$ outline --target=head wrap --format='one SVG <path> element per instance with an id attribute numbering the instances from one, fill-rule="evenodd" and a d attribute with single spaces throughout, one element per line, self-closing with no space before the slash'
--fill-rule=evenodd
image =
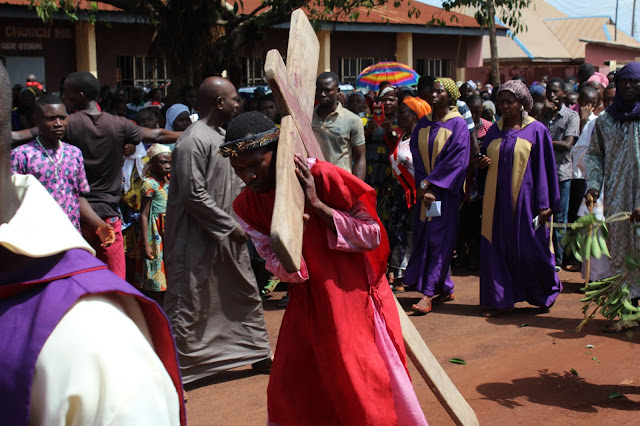
<path id="1" fill-rule="evenodd" d="M 524 83 L 519 80 L 509 80 L 501 85 L 498 91 L 498 97 L 502 91 L 507 91 L 513 94 L 523 106 L 525 111 L 530 111 L 533 105 L 533 100 L 531 94 Z"/>
<path id="2" fill-rule="evenodd" d="M 403 103 L 405 104 L 413 111 L 417 114 L 418 119 L 420 119 L 431 112 L 431 108 L 427 102 L 422 99 L 418 97 L 413 97 L 409 96 L 404 98 Z"/>
<path id="3" fill-rule="evenodd" d="M 473 91 L 477 90 L 477 85 L 473 80 L 469 80 L 466 82 L 472 89 Z"/>
<path id="4" fill-rule="evenodd" d="M 595 72 L 592 76 L 588 78 L 587 82 L 594 81 L 598 82 L 603 85 L 604 89 L 605 88 L 609 85 L 609 81 L 607 77 L 601 73 L 597 72 Z"/>
<path id="5" fill-rule="evenodd" d="M 250 135 L 243 138 L 223 143 L 219 149 L 220 154 L 224 157 L 237 156 L 241 153 L 247 151 L 260 148 L 274 143 L 278 141 L 280 132 L 279 128 L 275 127 L 271 129 L 260 133 Z"/>
<path id="6" fill-rule="evenodd" d="M 392 92 L 396 93 L 396 88 L 393 86 L 389 85 L 382 90 L 378 96 L 378 98 L 380 98 L 387 94 L 387 93 Z"/>
<path id="7" fill-rule="evenodd" d="M 487 91 L 490 95 L 493 89 L 493 85 L 489 84 L 485 84 L 484 87 L 485 91 Z"/>
<path id="8" fill-rule="evenodd" d="M 159 143 L 154 143 L 147 151 L 147 155 L 149 158 L 149 160 L 151 160 L 156 156 L 163 153 L 171 153 L 171 149 L 166 145 Z"/>
<path id="9" fill-rule="evenodd" d="M 496 111 L 496 107 L 494 102 L 490 100 L 487 100 L 482 103 L 483 110 L 485 108 L 490 110 L 495 117 Z"/>
<path id="10" fill-rule="evenodd" d="M 460 97 L 460 93 L 458 87 L 454 81 L 450 78 L 440 77 L 435 80 L 434 83 L 439 83 L 443 84 L 449 95 L 451 102 L 454 103 Z"/>
<path id="11" fill-rule="evenodd" d="M 165 129 L 173 131 L 173 123 L 176 119 L 182 112 L 186 112 L 190 115 L 190 110 L 186 105 L 177 103 L 171 106 L 166 112 L 166 122 Z"/>
<path id="12" fill-rule="evenodd" d="M 538 84 L 532 84 L 529 88 L 530 93 L 532 97 L 538 96 L 547 94 L 546 93 L 546 88 Z"/>
<path id="13" fill-rule="evenodd" d="M 628 121 L 636 121 L 640 120 L 640 102 L 637 100 L 625 100 L 619 86 L 619 79 L 624 79 L 634 81 L 640 81 L 640 63 L 636 62 L 630 62 L 617 72 L 615 78 L 616 87 L 617 87 L 613 102 L 606 110 L 615 120 L 623 122 Z"/>

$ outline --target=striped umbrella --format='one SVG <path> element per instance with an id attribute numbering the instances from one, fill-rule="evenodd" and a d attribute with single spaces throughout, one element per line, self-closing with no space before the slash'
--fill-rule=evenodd
<path id="1" fill-rule="evenodd" d="M 382 62 L 369 66 L 363 70 L 357 78 L 356 83 L 356 88 L 365 88 L 371 90 L 378 90 L 380 83 L 386 81 L 397 87 L 404 86 L 415 86 L 418 82 L 419 74 L 407 65 L 396 62 Z"/>

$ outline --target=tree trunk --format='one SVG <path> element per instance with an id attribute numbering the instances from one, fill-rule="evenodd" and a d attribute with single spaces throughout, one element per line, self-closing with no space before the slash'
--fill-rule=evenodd
<path id="1" fill-rule="evenodd" d="M 496 87 L 501 84 L 500 80 L 499 63 L 497 48 L 497 38 L 496 34 L 495 13 L 495 6 L 493 0 L 487 0 L 487 7 L 489 18 L 489 36 L 490 42 L 491 64 L 491 68 L 492 84 Z"/>

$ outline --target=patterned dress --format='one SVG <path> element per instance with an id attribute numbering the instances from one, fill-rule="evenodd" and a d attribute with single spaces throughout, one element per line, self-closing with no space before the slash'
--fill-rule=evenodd
<path id="1" fill-rule="evenodd" d="M 617 121 L 605 110 L 597 119 L 589 148 L 586 155 L 587 175 L 587 188 L 604 189 L 604 209 L 608 217 L 619 212 L 630 212 L 640 205 L 640 121 L 631 121 L 623 122 Z M 621 273 L 625 270 L 625 260 L 626 254 L 640 251 L 640 238 L 629 221 L 620 221 L 609 225 L 610 237 L 608 244 L 611 255 L 611 271 L 613 275 Z M 640 297 L 640 276 L 636 269 L 625 282 L 629 288 L 632 298 Z"/>
<path id="2" fill-rule="evenodd" d="M 11 164 L 12 174 L 33 175 L 47 190 L 66 214 L 75 227 L 80 231 L 80 215 L 79 198 L 90 190 L 85 171 L 82 152 L 74 146 L 61 142 L 58 149 L 45 149 L 35 140 L 11 150 Z M 58 164 L 54 167 L 49 157 Z"/>
<path id="3" fill-rule="evenodd" d="M 151 198 L 148 226 L 148 231 L 146 238 L 152 249 L 154 260 L 149 260 L 143 255 L 144 260 L 143 273 L 141 288 L 147 291 L 166 291 L 166 284 L 165 269 L 163 259 L 164 224 L 169 188 L 169 183 L 160 182 L 150 176 L 145 178 L 142 184 L 142 191 L 143 197 Z"/>

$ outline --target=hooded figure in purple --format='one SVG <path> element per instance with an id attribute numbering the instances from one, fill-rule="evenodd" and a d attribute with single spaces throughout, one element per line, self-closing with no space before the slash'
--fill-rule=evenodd
<path id="1" fill-rule="evenodd" d="M 500 86 L 498 97 L 502 118 L 490 128 L 485 137 L 481 150 L 484 155 L 477 163 L 480 168 L 488 166 L 484 192 L 482 222 L 480 288 L 480 304 L 494 309 L 484 315 L 490 317 L 512 309 L 515 303 L 523 301 L 542 307 L 551 307 L 563 287 L 555 271 L 555 259 L 550 247 L 550 229 L 548 223 L 553 212 L 560 211 L 560 200 L 552 141 L 549 132 L 546 127 L 526 114 L 533 102 L 529 92 L 522 82 L 511 80 Z M 540 226 L 535 230 L 534 220 L 537 216 Z"/>
<path id="2" fill-rule="evenodd" d="M 410 145 L 414 163 L 417 197 L 413 251 L 406 270 L 405 283 L 415 286 L 425 297 L 417 304 L 413 305 L 412 310 L 418 314 L 428 313 L 431 309 L 431 299 L 438 294 L 442 301 L 453 300 L 453 290 L 454 284 L 450 277 L 450 265 L 456 243 L 459 224 L 459 209 L 463 199 L 463 185 L 468 167 L 470 151 L 470 136 L 466 123 L 455 106 L 460 93 L 452 79 L 440 78 L 433 83 L 430 101 L 432 112 L 419 121 L 412 134 Z M 433 201 L 441 201 L 441 216 L 426 218 L 425 211 Z"/>

